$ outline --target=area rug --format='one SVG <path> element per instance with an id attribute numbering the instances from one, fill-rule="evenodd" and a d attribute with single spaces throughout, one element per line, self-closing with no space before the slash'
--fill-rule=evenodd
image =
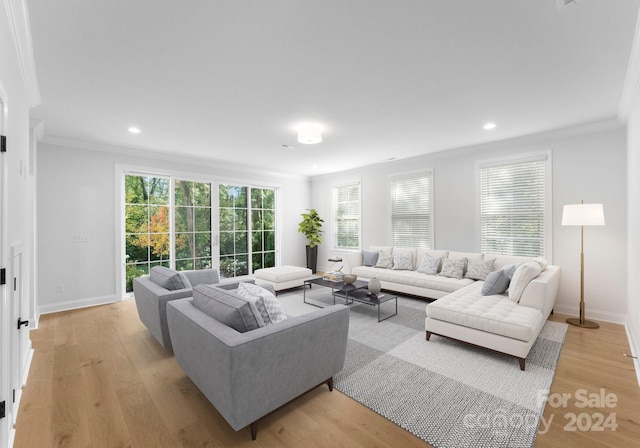
<path id="1" fill-rule="evenodd" d="M 347 354 L 344 369 L 333 379 L 338 390 L 437 448 L 462 447 L 530 447 L 534 444 L 561 349 L 567 330 L 567 324 L 548 321 L 526 359 L 526 371 L 521 371 L 515 358 L 481 349 L 434 335 L 426 342 L 424 325 L 426 300 L 398 296 L 398 315 L 378 323 L 376 307 L 363 304 L 351 304 Z M 281 293 L 278 297 L 289 315 L 299 315 L 318 309 L 303 303 L 302 289 Z M 316 287 L 306 291 L 307 299 L 321 305 L 333 304 L 329 288 Z M 393 301 L 382 304 L 382 317 L 395 311 Z"/>

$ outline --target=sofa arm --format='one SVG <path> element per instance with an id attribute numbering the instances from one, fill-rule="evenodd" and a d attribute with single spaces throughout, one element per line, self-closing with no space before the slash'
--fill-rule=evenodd
<path id="1" fill-rule="evenodd" d="M 543 313 L 543 317 L 547 319 L 555 304 L 559 287 L 560 279 L 560 266 L 550 265 L 528 284 L 523 293 L 519 302 L 520 305 L 526 306 L 538 309 Z"/>
<path id="2" fill-rule="evenodd" d="M 195 308 L 191 298 L 171 302 L 168 306 L 168 319 L 176 361 L 232 427 L 238 430 L 256 421 L 265 415 L 330 378 L 344 368 L 349 318 L 349 309 L 342 305 L 335 305 L 303 315 L 291 318 L 277 324 L 242 333 L 237 332 Z"/>
<path id="3" fill-rule="evenodd" d="M 230 279 L 224 279 L 215 285 L 216 287 L 227 290 L 233 290 L 237 289 L 240 283 L 255 283 L 255 279 L 247 279 L 239 280 L 232 278 Z"/>
<path id="4" fill-rule="evenodd" d="M 350 274 L 352 273 L 352 269 L 362 265 L 362 252 L 358 251 L 359 252 L 351 252 L 344 255 L 343 258 L 344 263 L 343 272 Z"/>

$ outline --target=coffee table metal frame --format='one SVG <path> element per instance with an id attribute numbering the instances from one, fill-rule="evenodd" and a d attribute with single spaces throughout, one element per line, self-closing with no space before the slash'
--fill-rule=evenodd
<path id="1" fill-rule="evenodd" d="M 357 290 L 345 291 L 346 292 L 338 291 L 333 291 L 334 301 L 334 305 L 336 297 L 339 297 L 345 299 L 345 304 L 349 305 L 355 301 L 361 303 L 372 306 L 377 306 L 378 318 L 378 323 L 396 315 L 397 315 L 398 306 L 397 303 L 397 295 L 393 295 L 385 293 L 381 294 L 381 297 L 372 296 L 366 289 L 358 289 Z M 380 309 L 381 304 L 395 299 L 395 312 L 381 319 Z"/>
<path id="2" fill-rule="evenodd" d="M 332 290 L 332 296 L 336 291 L 349 294 L 349 292 L 357 290 L 365 290 L 368 286 L 368 282 L 364 281 L 358 280 L 353 283 L 337 282 L 327 280 L 321 277 L 316 277 L 304 281 L 303 291 L 304 289 L 303 298 L 303 302 L 314 306 L 322 308 L 323 306 L 306 300 L 306 286 L 312 287 L 312 285 L 317 285 L 333 289 Z M 333 304 L 335 304 L 335 295 L 333 298 Z"/>

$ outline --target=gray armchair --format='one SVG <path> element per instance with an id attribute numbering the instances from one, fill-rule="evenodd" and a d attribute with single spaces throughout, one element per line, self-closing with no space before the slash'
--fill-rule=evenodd
<path id="1" fill-rule="evenodd" d="M 177 271 L 158 266 L 152 268 L 149 276 L 134 278 L 133 285 L 135 301 L 140 320 L 164 348 L 170 348 L 172 344 L 167 324 L 166 311 L 166 305 L 169 301 L 192 296 L 192 287 L 201 284 L 213 284 L 226 289 L 236 289 L 239 281 L 234 279 L 225 280 L 221 283 L 216 269 L 212 269 L 189 271 Z M 254 283 L 253 279 L 247 279 L 242 281 Z"/>
<path id="2" fill-rule="evenodd" d="M 168 323 L 176 361 L 196 385 L 236 432 L 250 424 L 252 440 L 256 439 L 258 422 L 261 418 L 311 389 L 326 383 L 331 391 L 333 387 L 333 376 L 342 370 L 345 359 L 350 310 L 344 305 L 335 305 L 271 325 L 244 332 L 239 332 L 217 320 L 194 306 L 194 300 L 190 298 L 170 302 L 167 307 Z"/>

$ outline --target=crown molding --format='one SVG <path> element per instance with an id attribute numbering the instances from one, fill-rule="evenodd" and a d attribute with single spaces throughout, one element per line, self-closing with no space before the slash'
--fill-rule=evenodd
<path id="1" fill-rule="evenodd" d="M 640 90 L 640 12 L 636 23 L 636 27 L 624 86 L 618 114 L 620 120 L 625 123 L 628 121 L 633 105 Z"/>
<path id="2" fill-rule="evenodd" d="M 28 8 L 26 0 L 4 0 L 7 13 L 10 32 L 13 36 L 14 43 L 16 48 L 20 70 L 28 97 L 30 106 L 34 107 L 40 104 L 41 100 L 35 66 L 35 61 L 33 55 L 33 47 Z"/>
<path id="3" fill-rule="evenodd" d="M 137 157 L 155 160 L 191 165 L 204 166 L 218 169 L 223 171 L 228 170 L 233 170 L 255 175 L 282 178 L 302 180 L 309 180 L 309 176 L 272 171 L 268 171 L 264 169 L 246 166 L 239 163 L 235 164 L 221 161 L 217 159 L 200 157 L 189 155 L 177 155 L 164 152 L 150 150 L 130 147 L 124 147 L 52 136 L 45 136 L 40 143 L 58 147 L 125 155 L 129 157 Z"/>

